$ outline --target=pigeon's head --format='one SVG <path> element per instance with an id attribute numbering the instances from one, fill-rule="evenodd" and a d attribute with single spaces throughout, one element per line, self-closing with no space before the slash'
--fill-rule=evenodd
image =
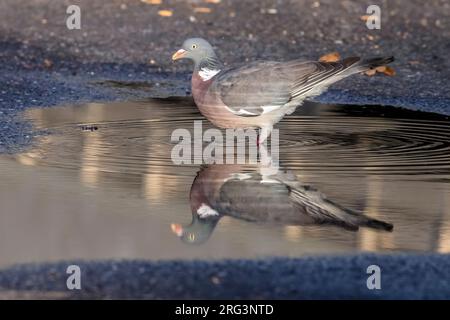
<path id="1" fill-rule="evenodd" d="M 200 225 L 195 226 L 191 225 L 183 226 L 179 224 L 171 224 L 171 231 L 175 234 L 180 238 L 182 242 L 189 244 L 198 245 L 203 243 L 207 241 L 211 234 L 214 227 L 208 225 L 198 226 Z"/>
<path id="2" fill-rule="evenodd" d="M 193 214 L 193 218 L 191 224 L 187 225 L 175 224 L 171 224 L 171 229 L 173 233 L 181 239 L 184 243 L 197 245 L 206 242 L 210 237 L 217 224 L 220 219 L 220 216 L 213 216 L 201 218 L 197 214 Z"/>
<path id="3" fill-rule="evenodd" d="M 201 38 L 191 38 L 184 41 L 181 49 L 174 53 L 171 60 L 189 59 L 194 62 L 196 66 L 200 65 L 204 63 L 214 63 L 217 59 L 216 55 L 211 45 L 205 40 Z"/>

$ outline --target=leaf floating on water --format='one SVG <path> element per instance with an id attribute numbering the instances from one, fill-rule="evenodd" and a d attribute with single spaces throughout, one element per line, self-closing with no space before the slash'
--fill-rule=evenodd
<path id="1" fill-rule="evenodd" d="M 336 62 L 340 60 L 341 58 L 340 54 L 337 52 L 334 52 L 327 54 L 320 57 L 319 60 L 321 62 Z"/>
<path id="2" fill-rule="evenodd" d="M 141 0 L 141 2 L 154 5 L 158 5 L 162 3 L 162 0 Z"/>
<path id="3" fill-rule="evenodd" d="M 206 7 L 196 7 L 195 9 L 194 7 L 194 12 L 199 13 L 210 13 L 211 11 L 211 9 Z"/>
<path id="4" fill-rule="evenodd" d="M 158 13 L 158 15 L 165 17 L 171 17 L 173 14 L 174 13 L 170 10 L 159 10 Z"/>

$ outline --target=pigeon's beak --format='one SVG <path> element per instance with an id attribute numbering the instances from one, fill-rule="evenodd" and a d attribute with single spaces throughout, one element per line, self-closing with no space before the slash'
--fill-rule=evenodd
<path id="1" fill-rule="evenodd" d="M 173 54 L 172 59 L 173 61 L 183 58 L 187 51 L 183 49 L 179 49 L 178 51 Z"/>
<path id="2" fill-rule="evenodd" d="M 171 227 L 171 229 L 173 233 L 174 233 L 179 237 L 181 237 L 183 234 L 183 229 L 181 225 L 179 224 L 173 224 L 172 222 Z"/>

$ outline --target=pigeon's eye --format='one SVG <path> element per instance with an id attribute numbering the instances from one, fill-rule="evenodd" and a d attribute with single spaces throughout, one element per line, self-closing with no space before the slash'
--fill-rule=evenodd
<path id="1" fill-rule="evenodd" d="M 191 235 L 190 233 L 188 237 L 190 241 L 194 241 L 195 239 L 195 235 L 191 233 Z"/>
<path id="2" fill-rule="evenodd" d="M 192 44 L 192 49 L 197 49 L 197 45 L 196 44 Z"/>

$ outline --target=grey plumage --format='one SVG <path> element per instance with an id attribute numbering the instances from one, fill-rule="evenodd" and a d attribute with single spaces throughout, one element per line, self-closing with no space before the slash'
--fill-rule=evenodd
<path id="1" fill-rule="evenodd" d="M 273 223 L 306 225 L 311 224 L 335 224 L 350 230 L 358 230 L 359 226 L 363 226 L 385 230 L 392 230 L 392 225 L 363 215 L 342 206 L 330 200 L 323 194 L 313 187 L 303 184 L 290 172 L 279 171 L 276 175 L 270 177 L 270 182 L 264 183 L 264 178 L 258 172 L 248 174 L 246 180 L 236 179 L 231 179 L 224 183 L 220 189 L 219 198 L 216 203 L 217 210 L 231 216 L 249 221 Z"/>
<path id="2" fill-rule="evenodd" d="M 267 61 L 257 61 L 240 67 L 225 69 L 217 57 L 212 47 L 206 40 L 199 38 L 193 38 L 185 41 L 182 48 L 173 56 L 174 60 L 184 58 L 194 60 L 194 71 L 192 79 L 192 90 L 195 101 L 201 112 L 216 125 L 223 128 L 241 128 L 260 127 L 269 132 L 274 124 L 282 119 L 284 115 L 292 113 L 306 99 L 320 94 L 332 84 L 353 74 L 362 72 L 378 66 L 384 65 L 393 61 L 393 57 L 362 60 L 357 57 L 352 57 L 336 62 L 325 62 L 294 60 L 285 62 Z"/>
<path id="3" fill-rule="evenodd" d="M 211 165 L 202 168 L 191 186 L 190 199 L 192 214 L 192 224 L 185 226 L 173 224 L 172 229 L 185 243 L 198 244 L 207 241 L 220 219 L 224 216 L 230 216 L 237 219 L 260 223 L 284 225 L 336 225 L 355 232 L 361 226 L 388 231 L 392 231 L 392 224 L 369 217 L 339 205 L 312 187 L 301 183 L 292 172 L 279 170 L 276 174 L 268 176 L 261 174 L 260 168 L 245 168 L 235 165 Z"/>

